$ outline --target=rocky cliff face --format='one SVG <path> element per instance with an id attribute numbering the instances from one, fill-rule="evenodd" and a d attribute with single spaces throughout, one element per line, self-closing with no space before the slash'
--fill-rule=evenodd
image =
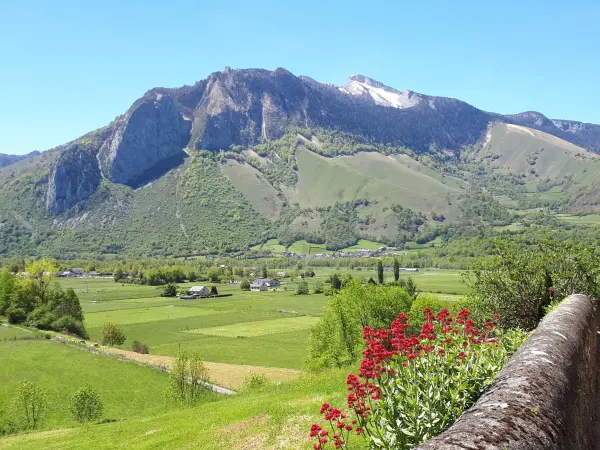
<path id="1" fill-rule="evenodd" d="M 49 179 L 46 203 L 48 211 L 53 214 L 60 214 L 74 206 L 81 201 L 85 200 L 93 194 L 99 185 L 102 179 L 94 149 L 78 144 L 74 144 L 60 155 Z"/>
<path id="2" fill-rule="evenodd" d="M 151 98 L 146 98 L 139 101 L 123 116 L 116 120 L 113 126 L 113 133 L 103 142 L 98 155 L 103 176 L 113 182 L 134 186 L 144 181 L 145 175 L 162 163 L 176 159 L 182 160 L 185 154 L 183 150 L 189 142 L 191 124 L 189 120 L 185 120 L 182 114 L 177 108 L 173 99 L 169 96 L 158 93 Z"/>

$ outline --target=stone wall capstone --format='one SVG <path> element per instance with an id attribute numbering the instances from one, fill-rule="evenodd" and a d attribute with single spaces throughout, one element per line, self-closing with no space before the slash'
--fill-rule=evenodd
<path id="1" fill-rule="evenodd" d="M 455 422 L 453 426 L 440 435 L 417 447 L 418 450 L 597 450 L 596 428 L 598 393 L 598 314 L 592 299 L 583 295 L 571 295 L 560 306 L 541 321 L 537 328 L 513 356 L 481 398 Z"/>

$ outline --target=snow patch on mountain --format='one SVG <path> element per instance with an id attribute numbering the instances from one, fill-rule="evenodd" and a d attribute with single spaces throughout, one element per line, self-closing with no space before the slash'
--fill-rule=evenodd
<path id="1" fill-rule="evenodd" d="M 412 107 L 418 104 L 423 100 L 420 95 L 410 91 L 401 92 L 384 85 L 377 81 L 361 75 L 354 75 L 349 78 L 347 82 L 343 87 L 339 88 L 342 92 L 371 101 L 378 105 L 402 109 Z"/>

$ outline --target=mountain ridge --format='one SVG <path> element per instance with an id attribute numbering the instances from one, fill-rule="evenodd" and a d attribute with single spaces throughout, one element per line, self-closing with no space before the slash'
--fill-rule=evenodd
<path id="1" fill-rule="evenodd" d="M 290 243 L 297 239 L 322 242 L 330 248 L 341 248 L 361 237 L 394 244 L 413 239 L 430 240 L 451 226 L 506 225 L 512 220 L 506 205 L 521 205 L 530 209 L 542 204 L 582 211 L 595 209 L 597 157 L 575 141 L 589 141 L 592 150 L 600 145 L 594 134 L 596 125 L 549 119 L 535 111 L 505 116 L 481 110 L 459 100 L 397 90 L 362 75 L 353 75 L 341 88 L 284 70 L 226 69 L 192 85 L 178 88 L 153 88 L 135 101 L 129 109 L 106 126 L 46 152 L 16 162 L 0 170 L 0 244 L 0 252 L 38 251 L 36 242 L 53 255 L 72 251 L 79 246 L 89 252 L 145 255 L 202 254 L 212 251 L 238 252 L 271 238 Z"/>

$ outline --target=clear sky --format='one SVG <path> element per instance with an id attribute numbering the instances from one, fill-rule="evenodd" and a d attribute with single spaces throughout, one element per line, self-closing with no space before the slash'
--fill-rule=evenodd
<path id="1" fill-rule="evenodd" d="M 7 0 L 0 3 L 0 153 L 20 153 L 51 148 L 111 122 L 146 91 L 155 86 L 175 87 L 192 83 L 228 66 L 235 68 L 285 68 L 297 75 L 304 75 L 341 86 L 349 75 L 361 73 L 398 89 L 458 98 L 490 112 L 509 113 L 537 110 L 550 117 L 600 123 L 600 25 L 600 3 L 596 0 L 527 0 L 495 2 L 480 0 L 311 1 L 259 0 L 228 1 L 184 0 L 155 1 Z"/>

